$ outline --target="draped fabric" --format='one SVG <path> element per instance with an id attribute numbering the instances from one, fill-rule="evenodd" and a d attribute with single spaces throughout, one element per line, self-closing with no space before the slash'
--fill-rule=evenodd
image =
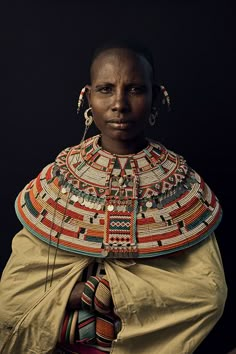
<path id="1" fill-rule="evenodd" d="M 115 310 L 122 323 L 117 339 L 112 342 L 111 354 L 189 354 L 193 352 L 214 326 L 222 314 L 227 294 L 227 290 L 222 263 L 216 240 L 213 234 L 209 238 L 194 246 L 175 255 L 146 259 L 130 260 L 108 259 L 104 261 L 107 278 L 109 282 Z M 15 236 L 12 245 L 12 254 L 3 272 L 0 287 L 0 354 L 14 353 L 23 354 L 48 354 L 55 353 L 61 324 L 63 320 L 68 299 L 73 287 L 86 267 L 96 259 L 72 253 L 58 249 L 54 270 L 53 263 L 56 248 L 51 248 L 49 260 L 48 277 L 50 281 L 45 292 L 45 280 L 47 264 L 48 246 L 24 229 Z"/>

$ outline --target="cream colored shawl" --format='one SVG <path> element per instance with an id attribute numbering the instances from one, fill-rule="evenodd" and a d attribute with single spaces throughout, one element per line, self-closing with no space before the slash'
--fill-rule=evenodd
<path id="1" fill-rule="evenodd" d="M 187 250 L 175 255 L 135 261 L 105 260 L 105 268 L 110 284 L 115 308 L 122 321 L 122 329 L 117 338 L 113 343 L 111 353 L 116 354 L 179 354 L 192 353 L 213 327 L 219 319 L 223 312 L 227 291 L 222 263 L 218 247 L 214 235 L 199 244 Z M 48 246 L 24 229 L 13 238 L 12 254 L 3 273 L 0 285 L 0 354 L 45 354 L 53 353 L 69 295 L 84 268 L 95 259 L 58 250 L 52 284 L 45 293 L 45 282 Z M 53 263 L 55 248 L 51 248 L 50 264 Z M 51 275 L 52 267 L 48 270 Z"/>

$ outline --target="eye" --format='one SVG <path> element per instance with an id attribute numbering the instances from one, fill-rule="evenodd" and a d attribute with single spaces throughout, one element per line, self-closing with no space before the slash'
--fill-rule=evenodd
<path id="1" fill-rule="evenodd" d="M 96 87 L 96 91 L 103 94 L 110 94 L 112 91 L 112 86 L 110 85 L 104 85 Z"/>
<path id="2" fill-rule="evenodd" d="M 137 95 L 142 94 L 146 92 L 146 90 L 145 86 L 130 86 L 129 89 L 129 94 L 133 95 Z"/>

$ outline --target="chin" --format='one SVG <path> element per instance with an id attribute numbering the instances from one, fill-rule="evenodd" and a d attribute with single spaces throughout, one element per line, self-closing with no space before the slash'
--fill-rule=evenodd
<path id="1" fill-rule="evenodd" d="M 144 136 L 143 131 L 138 133 L 136 133 L 133 131 L 127 131 L 121 130 L 113 133 L 110 137 L 115 140 L 126 141 L 132 140 L 132 141 L 137 139 L 139 140 L 143 139 Z"/>

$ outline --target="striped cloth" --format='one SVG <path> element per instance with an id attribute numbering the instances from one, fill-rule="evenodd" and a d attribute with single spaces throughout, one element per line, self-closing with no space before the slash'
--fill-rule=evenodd
<path id="1" fill-rule="evenodd" d="M 95 292 L 94 301 L 94 309 L 98 312 L 102 314 L 109 314 L 113 308 L 113 303 L 110 288 L 109 283 L 106 276 L 104 276 L 99 282 Z"/>
<path id="2" fill-rule="evenodd" d="M 82 353 L 85 349 L 84 353 L 106 353 L 110 352 L 111 345 L 121 327 L 120 320 L 113 310 L 114 307 L 111 294 L 109 283 L 103 266 L 103 262 L 94 262 L 85 269 L 80 280 L 81 281 L 86 281 L 83 293 L 81 299 L 81 310 L 66 311 L 60 332 L 57 349 L 56 353 L 61 353 L 65 354 L 70 353 Z M 95 350 L 94 352 L 90 350 Z"/>
<path id="3" fill-rule="evenodd" d="M 97 276 L 90 276 L 88 280 L 86 282 L 84 288 L 84 290 L 81 297 L 81 305 L 82 309 L 86 311 L 90 311 L 90 312 L 94 310 L 94 302 L 95 294 L 97 287 L 99 283 L 102 278 Z"/>
<path id="4" fill-rule="evenodd" d="M 108 352 L 108 351 L 93 347 L 86 345 L 81 344 L 78 344 L 74 345 L 66 346 L 68 345 L 62 345 L 55 350 L 53 354 L 107 354 Z"/>

